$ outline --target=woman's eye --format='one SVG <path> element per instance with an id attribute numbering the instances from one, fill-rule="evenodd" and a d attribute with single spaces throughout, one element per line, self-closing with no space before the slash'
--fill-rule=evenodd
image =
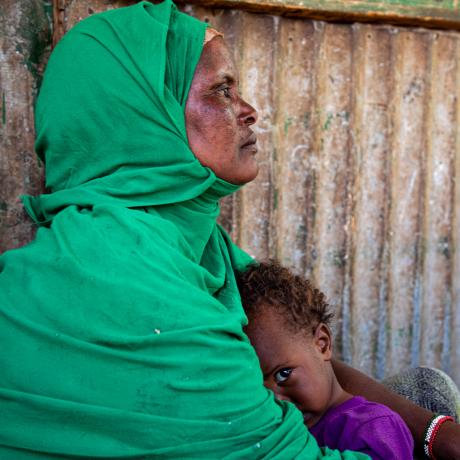
<path id="1" fill-rule="evenodd" d="M 275 373 L 274 376 L 275 381 L 279 384 L 284 382 L 288 379 L 292 372 L 292 368 L 283 368 Z"/>
<path id="2" fill-rule="evenodd" d="M 230 88 L 228 87 L 222 87 L 224 88 L 220 88 L 219 91 L 221 91 L 225 97 L 229 98 L 231 96 L 230 93 Z"/>

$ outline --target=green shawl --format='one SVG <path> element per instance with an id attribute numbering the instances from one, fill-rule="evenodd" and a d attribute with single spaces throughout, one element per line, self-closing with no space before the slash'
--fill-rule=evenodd
<path id="1" fill-rule="evenodd" d="M 184 116 L 186 98 L 202 48 L 206 25 L 182 13 L 168 0 L 156 6 L 146 2 L 96 15 L 81 22 L 62 39 L 50 58 L 36 108 L 36 150 L 45 163 L 48 194 L 24 198 L 25 209 L 39 226 L 35 240 L 24 248 L 7 252 L 0 258 L 0 459 L 9 460 L 32 458 L 162 458 L 189 459 L 321 458 L 323 454 L 302 424 L 301 416 L 292 405 L 275 401 L 272 393 L 264 389 L 257 358 L 242 330 L 245 320 L 232 270 L 244 268 L 250 260 L 216 223 L 219 199 L 238 188 L 219 179 L 199 163 L 188 147 Z M 329 451 L 328 458 L 347 458 Z"/>

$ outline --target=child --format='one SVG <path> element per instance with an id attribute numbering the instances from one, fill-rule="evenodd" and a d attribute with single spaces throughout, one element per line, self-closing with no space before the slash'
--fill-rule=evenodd
<path id="1" fill-rule="evenodd" d="M 378 460 L 408 460 L 413 458 L 413 439 L 407 427 L 398 415 L 385 406 L 368 401 L 361 397 L 353 396 L 342 389 L 336 378 L 331 364 L 332 348 L 331 330 L 329 326 L 332 316 L 324 294 L 314 287 L 306 280 L 274 262 L 251 266 L 247 271 L 237 276 L 242 302 L 249 320 L 246 332 L 257 353 L 264 378 L 264 385 L 275 393 L 276 398 L 293 402 L 303 414 L 305 423 L 317 440 L 319 445 L 341 450 L 347 449 L 365 453 Z"/>

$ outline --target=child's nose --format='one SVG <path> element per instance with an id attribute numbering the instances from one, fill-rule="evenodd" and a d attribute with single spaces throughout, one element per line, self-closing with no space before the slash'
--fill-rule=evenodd
<path id="1" fill-rule="evenodd" d="M 282 393 L 283 392 L 276 392 L 275 390 L 275 396 L 278 400 L 289 401 L 287 402 L 292 402 L 291 398 L 287 395 Z"/>

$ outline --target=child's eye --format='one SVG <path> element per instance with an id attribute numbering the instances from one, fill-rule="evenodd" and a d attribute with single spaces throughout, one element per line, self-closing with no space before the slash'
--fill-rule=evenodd
<path id="1" fill-rule="evenodd" d="M 275 373 L 274 376 L 275 381 L 279 384 L 284 382 L 288 379 L 292 372 L 292 368 L 283 368 Z"/>

